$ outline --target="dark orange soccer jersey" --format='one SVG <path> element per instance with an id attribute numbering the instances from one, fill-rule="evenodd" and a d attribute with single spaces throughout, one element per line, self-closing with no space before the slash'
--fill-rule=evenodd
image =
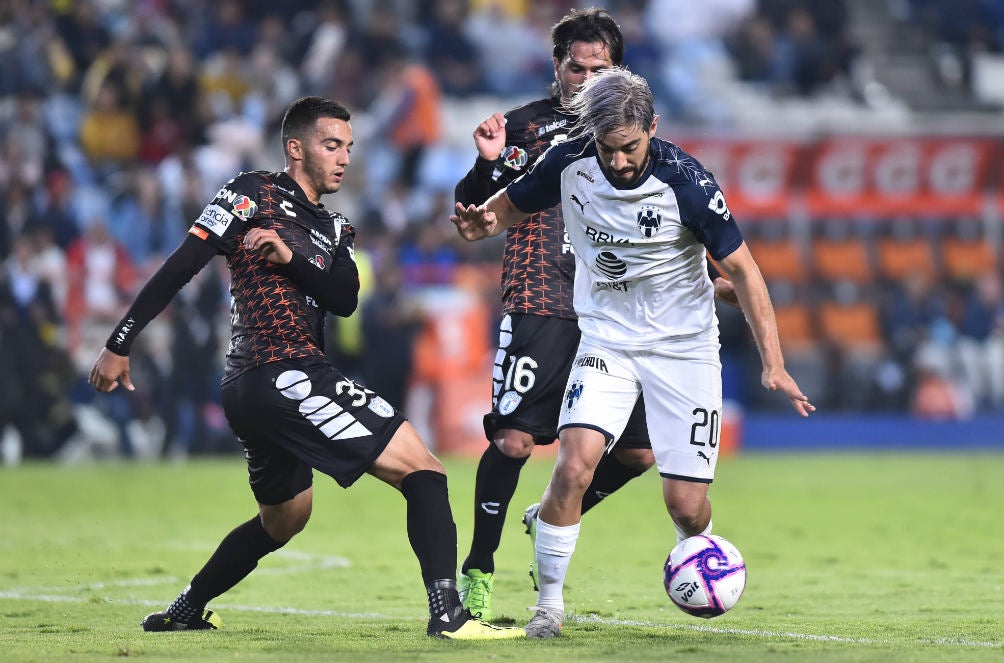
<path id="1" fill-rule="evenodd" d="M 560 205 L 530 216 L 507 230 L 504 252 L 502 282 L 503 312 L 516 313 L 576 319 L 572 303 L 574 270 L 574 255 L 565 233 L 561 209 Z M 479 204 L 526 172 L 547 148 L 565 139 L 574 118 L 562 112 L 557 97 L 539 100 L 516 108 L 506 114 L 506 145 L 498 160 L 491 162 L 479 158 L 473 169 L 456 185 L 456 199 L 463 204 Z"/>

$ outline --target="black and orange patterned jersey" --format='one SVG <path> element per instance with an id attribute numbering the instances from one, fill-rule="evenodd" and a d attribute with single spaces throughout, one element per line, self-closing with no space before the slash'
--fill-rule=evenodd
<path id="1" fill-rule="evenodd" d="M 189 233 L 209 243 L 226 259 L 231 275 L 231 339 L 227 350 L 224 382 L 252 368 L 272 361 L 324 355 L 324 330 L 326 311 L 312 298 L 258 253 L 244 248 L 242 240 L 247 231 L 254 227 L 273 229 L 291 250 L 306 257 L 317 268 L 330 272 L 336 259 L 352 259 L 351 251 L 337 251 L 343 226 L 349 226 L 344 217 L 309 201 L 298 184 L 285 173 L 256 171 L 242 173 L 224 185 L 190 228 Z"/>
<path id="2" fill-rule="evenodd" d="M 560 205 L 532 215 L 507 229 L 503 260 L 502 297 L 504 312 L 575 319 L 572 301 L 574 269 L 574 255 L 564 230 Z M 574 118 L 562 112 L 558 98 L 536 100 L 506 113 L 506 146 L 497 161 L 488 161 L 479 157 L 474 166 L 458 184 L 455 191 L 456 200 L 464 204 L 479 204 L 523 174 L 548 147 L 564 140 Z"/>

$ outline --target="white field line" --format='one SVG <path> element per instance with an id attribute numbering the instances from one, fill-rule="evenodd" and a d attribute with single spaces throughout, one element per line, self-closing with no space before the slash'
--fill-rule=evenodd
<path id="1" fill-rule="evenodd" d="M 904 641 L 864 638 L 859 638 L 755 629 L 746 629 L 694 624 L 669 624 L 645 621 L 603 618 L 595 615 L 570 615 L 566 618 L 571 622 L 610 625 L 632 626 L 728 635 L 737 635 L 770 640 L 814 641 L 848 644 L 895 646 Z M 393 616 L 376 613 L 361 613 L 324 610 L 310 610 L 288 607 L 221 604 L 214 603 L 214 608 L 228 611 L 249 612 L 357 619 L 401 619 Z M 23 590 L 0 590 L 0 599 L 51 602 L 79 603 L 93 601 L 92 597 L 34 593 Z M 954 647 L 1002 648 L 1002 642 L 975 641 L 961 638 L 923 638 L 914 641 L 923 644 Z M 102 601 L 115 604 L 163 607 L 164 600 L 118 599 L 103 597 Z M 87 587 L 108 586 L 129 586 L 128 580 L 117 583 L 99 583 Z M 144 581 L 133 583 L 136 587 L 143 585 Z"/>

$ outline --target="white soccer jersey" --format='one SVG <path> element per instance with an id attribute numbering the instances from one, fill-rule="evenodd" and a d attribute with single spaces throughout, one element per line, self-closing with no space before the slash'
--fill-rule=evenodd
<path id="1" fill-rule="evenodd" d="M 576 255 L 574 306 L 583 336 L 611 347 L 626 349 L 654 349 L 670 342 L 706 335 L 717 344 L 717 321 L 714 308 L 714 289 L 707 273 L 706 250 L 716 259 L 725 258 L 744 241 L 715 180 L 696 160 L 674 144 L 655 137 L 651 143 L 651 158 L 644 174 L 629 188 L 619 188 L 609 181 L 596 158 L 596 147 L 591 137 L 584 137 L 551 147 L 526 175 L 506 187 L 511 201 L 520 210 L 530 213 L 556 205 L 560 197 L 567 231 Z"/>

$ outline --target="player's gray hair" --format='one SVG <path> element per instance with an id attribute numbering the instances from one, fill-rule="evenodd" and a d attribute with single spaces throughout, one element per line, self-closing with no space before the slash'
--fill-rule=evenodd
<path id="1" fill-rule="evenodd" d="M 590 135 L 597 137 L 606 135 L 616 130 L 627 127 L 649 129 L 655 117 L 654 98 L 646 79 L 621 67 L 611 67 L 592 74 L 565 107 L 567 111 L 578 118 L 572 129 L 572 136 Z"/>

